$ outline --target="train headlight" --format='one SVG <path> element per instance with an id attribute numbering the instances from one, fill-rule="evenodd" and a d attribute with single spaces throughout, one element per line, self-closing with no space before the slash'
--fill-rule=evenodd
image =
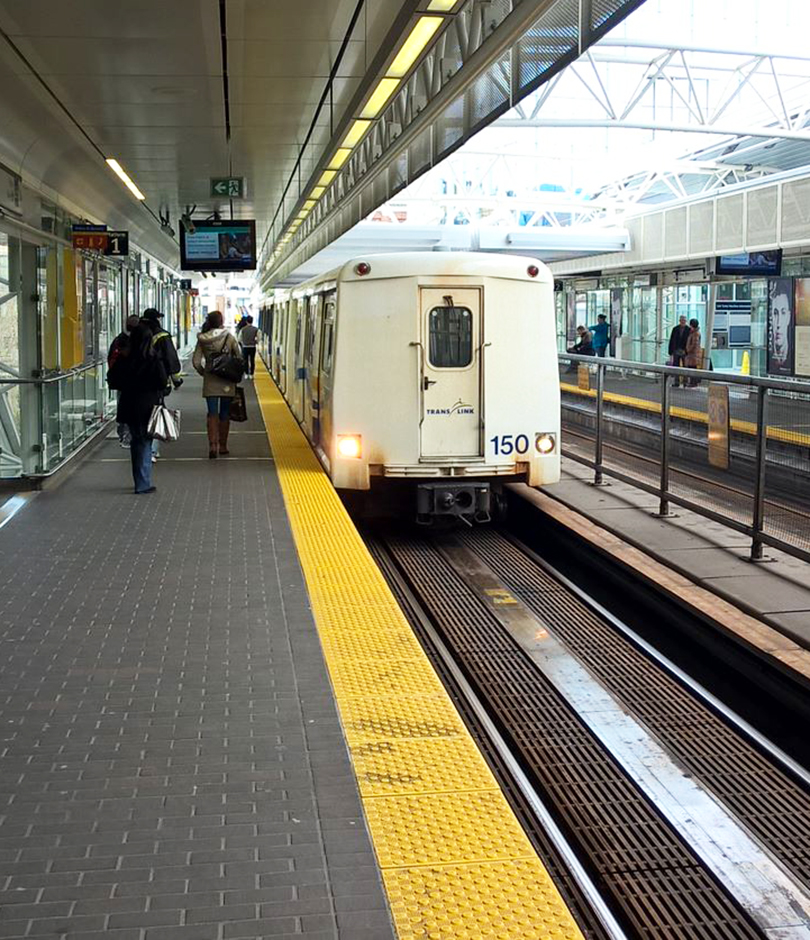
<path id="1" fill-rule="evenodd" d="M 544 455 L 554 452 L 556 445 L 556 440 L 554 435 L 550 433 L 537 433 L 535 440 L 535 445 L 537 452 Z"/>
<path id="2" fill-rule="evenodd" d="M 338 435 L 337 442 L 337 450 L 341 457 L 348 458 L 360 458 L 362 453 L 362 439 L 360 435 Z"/>

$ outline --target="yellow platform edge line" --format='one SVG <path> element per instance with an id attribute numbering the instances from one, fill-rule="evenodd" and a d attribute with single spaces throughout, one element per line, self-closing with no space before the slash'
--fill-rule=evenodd
<path id="1" fill-rule="evenodd" d="M 609 402 L 661 415 L 661 407 L 659 403 L 611 392 L 604 392 L 604 400 Z M 803 446 L 810 446 L 810 435 L 795 432 L 772 426 L 767 427 L 767 438 L 781 442 Z M 708 424 L 707 413 L 672 405 L 670 412 L 672 416 L 697 423 Z M 730 425 L 732 430 L 756 437 L 756 423 L 731 418 Z M 560 390 L 565 393 L 594 398 L 596 397 L 596 391 L 592 389 L 587 390 L 561 381 Z"/>
<path id="2" fill-rule="evenodd" d="M 361 796 L 364 811 L 400 940 L 464 937 L 490 937 L 507 940 L 583 940 L 582 934 L 549 874 L 523 830 L 341 502 L 263 363 L 258 361 L 255 386 L 311 604 Z"/>

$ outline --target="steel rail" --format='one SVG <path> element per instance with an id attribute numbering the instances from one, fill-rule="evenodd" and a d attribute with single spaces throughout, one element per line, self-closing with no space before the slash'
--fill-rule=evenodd
<path id="1" fill-rule="evenodd" d="M 624 636 L 660 668 L 670 675 L 727 722 L 810 790 L 810 772 L 771 741 L 721 700 L 642 637 L 623 621 L 581 587 L 514 535 L 504 536 L 532 561 Z"/>
<path id="2" fill-rule="evenodd" d="M 750 504 L 754 499 L 754 494 L 712 479 L 695 472 L 677 467 L 670 467 L 670 471 L 678 475 L 690 478 L 709 487 L 723 490 L 735 496 L 744 497 Z M 659 461 L 651 457 L 637 453 L 613 443 L 603 443 L 605 449 L 630 457 L 634 460 L 655 466 L 659 466 Z M 776 500 L 771 497 L 765 497 L 765 504 L 781 511 L 799 516 L 810 521 L 810 511 L 793 506 Z M 595 439 L 590 437 L 579 428 L 565 426 L 565 435 L 576 437 L 593 444 Z"/>

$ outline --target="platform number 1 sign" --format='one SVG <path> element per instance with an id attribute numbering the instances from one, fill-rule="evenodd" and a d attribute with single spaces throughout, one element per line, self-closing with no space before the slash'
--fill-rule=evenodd
<path id="1" fill-rule="evenodd" d="M 122 230 L 120 231 L 109 231 L 107 234 L 107 244 L 104 253 L 109 256 L 119 257 L 128 255 L 128 231 Z"/>

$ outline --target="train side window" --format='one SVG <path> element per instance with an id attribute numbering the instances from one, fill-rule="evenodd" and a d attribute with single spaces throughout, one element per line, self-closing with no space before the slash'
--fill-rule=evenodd
<path id="1" fill-rule="evenodd" d="M 445 306 L 432 308 L 429 315 L 429 356 L 431 365 L 438 368 L 459 368 L 468 366 L 473 360 L 472 313 L 467 307 Z"/>

